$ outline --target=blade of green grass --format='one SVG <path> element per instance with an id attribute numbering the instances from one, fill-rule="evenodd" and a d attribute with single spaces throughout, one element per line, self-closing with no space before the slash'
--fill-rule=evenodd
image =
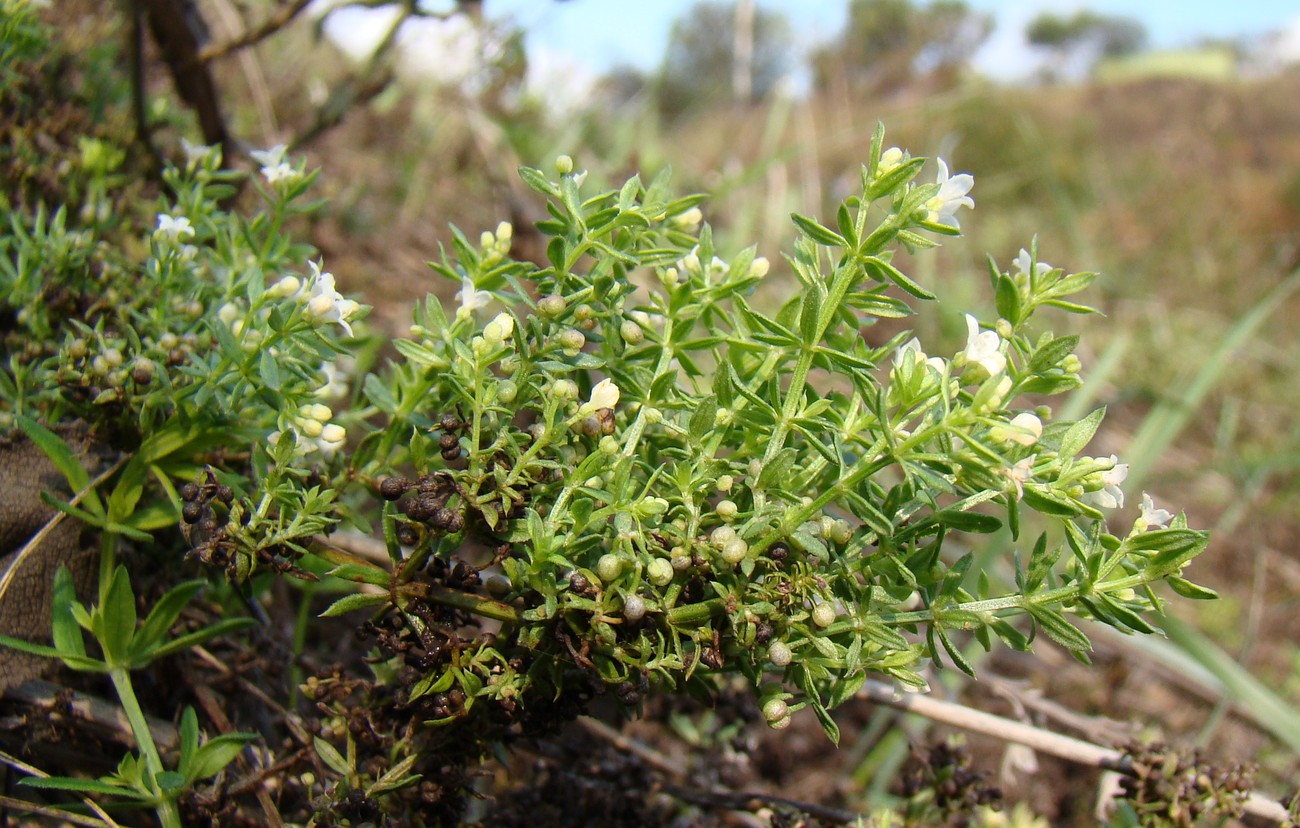
<path id="1" fill-rule="evenodd" d="M 1198 410 L 1204 399 L 1228 369 L 1230 357 L 1300 285 L 1300 270 L 1282 282 L 1266 295 L 1228 331 L 1215 351 L 1187 385 L 1182 395 L 1164 400 L 1150 412 L 1134 436 L 1124 457 L 1129 466 L 1126 489 L 1138 491 L 1157 458 L 1170 446 Z"/>
<path id="2" fill-rule="evenodd" d="M 1171 643 L 1222 682 L 1225 697 L 1231 700 L 1244 715 L 1252 720 L 1264 731 L 1271 734 L 1291 750 L 1300 753 L 1300 712 L 1272 691 L 1209 639 L 1191 627 L 1173 618 L 1166 618 L 1161 624 Z"/>

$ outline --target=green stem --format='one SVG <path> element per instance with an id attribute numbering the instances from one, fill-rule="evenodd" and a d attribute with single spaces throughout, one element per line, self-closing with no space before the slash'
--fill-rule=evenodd
<path id="1" fill-rule="evenodd" d="M 180 816 L 175 801 L 158 787 L 157 778 L 163 771 L 162 762 L 143 712 L 134 693 L 128 670 L 123 667 L 111 667 L 109 674 L 149 772 L 148 782 L 158 793 L 160 800 L 154 807 L 164 828 L 181 828 Z"/>

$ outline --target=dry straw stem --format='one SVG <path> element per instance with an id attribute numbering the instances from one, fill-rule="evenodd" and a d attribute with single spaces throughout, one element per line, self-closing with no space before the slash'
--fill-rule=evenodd
<path id="1" fill-rule="evenodd" d="M 1121 752 L 961 705 L 917 694 L 907 694 L 897 698 L 893 685 L 868 680 L 860 692 L 861 696 L 875 702 L 946 724 L 1018 744 L 1073 762 L 1114 771 L 1126 775 L 1131 772 Z M 1288 817 L 1286 809 L 1278 802 L 1256 793 L 1251 793 L 1243 806 L 1247 814 L 1286 824 Z"/>

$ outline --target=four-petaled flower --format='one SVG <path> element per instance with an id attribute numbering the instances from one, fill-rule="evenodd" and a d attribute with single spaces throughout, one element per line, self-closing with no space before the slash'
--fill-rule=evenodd
<path id="1" fill-rule="evenodd" d="M 485 290 L 476 290 L 473 281 L 466 275 L 462 280 L 462 289 L 455 295 L 460 302 L 460 306 L 457 312 L 457 319 L 465 319 L 470 317 L 475 310 L 487 306 L 492 298 L 491 293 Z"/>
<path id="2" fill-rule="evenodd" d="M 310 292 L 306 308 L 309 315 L 323 322 L 338 322 L 350 336 L 354 336 L 349 320 L 360 307 L 359 303 L 344 297 L 336 290 L 334 276 L 330 273 L 321 271 L 319 264 L 315 262 L 309 262 L 314 273 L 309 284 Z"/>
<path id="3" fill-rule="evenodd" d="M 1113 466 L 1099 473 L 1098 478 L 1103 486 L 1100 490 L 1088 493 L 1086 499 L 1098 506 L 1108 509 L 1123 508 L 1125 496 L 1121 486 L 1128 474 L 1129 466 L 1118 462 L 1118 457 L 1112 454 L 1108 460 Z"/>
<path id="4" fill-rule="evenodd" d="M 1140 531 L 1152 528 L 1165 528 L 1174 516 L 1168 510 L 1155 508 L 1154 500 L 1144 491 L 1140 508 L 1141 514 L 1137 522 L 1137 527 Z"/>
<path id="5" fill-rule="evenodd" d="M 168 214 L 158 213 L 157 218 L 157 228 L 154 236 L 164 237 L 172 241 L 177 241 L 183 239 L 195 237 L 195 231 L 187 216 L 172 216 Z"/>
<path id="6" fill-rule="evenodd" d="M 1031 254 L 1025 249 L 1021 248 L 1018 255 L 1013 261 L 1018 273 L 1030 275 L 1030 271 L 1032 260 Z M 1040 261 L 1034 265 L 1032 274 L 1035 278 L 1040 277 L 1049 272 L 1053 269 L 1051 265 Z"/>
<path id="7" fill-rule="evenodd" d="M 965 173 L 950 177 L 947 165 L 942 159 L 937 159 L 939 173 L 936 182 L 939 186 L 939 192 L 925 203 L 928 222 L 960 229 L 955 213 L 959 208 L 965 206 L 973 209 L 975 201 L 967 194 L 973 186 L 973 176 Z"/>
<path id="8" fill-rule="evenodd" d="M 966 347 L 962 353 L 967 364 L 977 364 L 984 368 L 989 377 L 999 375 L 1006 367 L 1006 359 L 1001 350 L 1002 339 L 997 332 L 992 330 L 980 332 L 978 322 L 974 316 L 966 313 L 965 317 L 968 330 L 968 338 Z"/>
<path id="9" fill-rule="evenodd" d="M 283 143 L 266 150 L 252 150 L 249 154 L 260 166 L 260 172 L 268 182 L 273 185 L 282 180 L 291 180 L 299 175 L 298 171 L 288 163 L 283 160 L 287 147 Z"/>

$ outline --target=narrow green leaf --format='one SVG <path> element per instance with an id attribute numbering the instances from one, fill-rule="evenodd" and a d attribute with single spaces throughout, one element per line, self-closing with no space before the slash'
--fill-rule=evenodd
<path id="1" fill-rule="evenodd" d="M 341 597 L 320 614 L 321 617 L 335 617 L 359 609 L 378 606 L 388 602 L 389 598 L 386 594 L 368 594 L 361 593 Z"/>
<path id="2" fill-rule="evenodd" d="M 127 571 L 124 566 L 119 565 L 115 570 L 102 604 L 91 616 L 100 620 L 99 628 L 94 631 L 105 654 L 105 661 L 111 666 L 125 666 L 131 649 L 131 643 L 135 633 L 137 619 L 135 599 Z"/>
<path id="3" fill-rule="evenodd" d="M 1091 644 L 1084 634 L 1068 622 L 1063 614 L 1058 611 L 1042 606 L 1031 605 L 1026 608 L 1048 636 L 1070 651 L 1080 653 L 1085 653 L 1091 650 Z"/>
<path id="4" fill-rule="evenodd" d="M 389 572 L 377 567 L 360 564 L 342 564 L 331 569 L 325 574 L 349 581 L 387 587 L 391 584 L 392 578 Z"/>
<path id="5" fill-rule="evenodd" d="M 332 744 L 316 735 L 313 739 L 313 745 L 317 754 L 327 766 L 342 776 L 349 777 L 354 770 L 340 752 Z"/>
<path id="6" fill-rule="evenodd" d="M 149 655 L 149 659 L 158 659 L 203 643 L 214 638 L 230 633 L 256 626 L 257 622 L 250 618 L 233 618 L 221 621 L 192 633 L 180 636 L 157 647 Z"/>
<path id="7" fill-rule="evenodd" d="M 995 516 L 971 511 L 961 511 L 953 509 L 947 509 L 934 513 L 933 517 L 937 522 L 954 530 L 970 533 L 981 533 L 985 534 L 995 532 L 1002 527 L 1002 521 Z"/>
<path id="8" fill-rule="evenodd" d="M 19 414 L 14 419 L 27 435 L 47 457 L 68 483 L 74 494 L 88 489 L 91 478 L 69 445 L 57 435 L 28 416 Z M 82 501 L 90 512 L 101 518 L 104 513 L 103 506 L 96 492 L 90 490 Z"/>
<path id="9" fill-rule="evenodd" d="M 144 793 L 124 786 L 112 784 L 99 780 L 59 777 L 24 777 L 17 783 L 23 786 L 47 790 L 52 790 L 123 797 L 144 801 L 148 801 L 152 797 Z"/>
<path id="10" fill-rule="evenodd" d="M 196 579 L 178 584 L 167 592 L 152 608 L 136 635 L 132 644 L 132 655 L 145 653 L 166 635 L 172 625 L 192 599 L 205 585 L 204 581 Z"/>
<path id="11" fill-rule="evenodd" d="M 1211 588 L 1196 584 L 1177 576 L 1171 576 L 1165 579 L 1172 590 L 1177 594 L 1188 599 L 1199 600 L 1216 600 L 1220 597 L 1217 592 Z"/>
<path id="12" fill-rule="evenodd" d="M 72 612 L 72 607 L 76 602 L 75 586 L 69 569 L 65 566 L 60 566 L 54 577 L 51 595 L 52 638 L 56 651 L 73 656 L 82 657 L 86 655 L 83 633 Z"/>
<path id="13" fill-rule="evenodd" d="M 1091 440 L 1097 430 L 1105 415 L 1106 409 L 1102 407 L 1095 410 L 1082 419 L 1070 426 L 1062 438 L 1059 453 L 1060 458 L 1070 458 L 1076 456 Z"/>
<path id="14" fill-rule="evenodd" d="M 791 216 L 792 221 L 801 232 L 813 241 L 823 245 L 842 248 L 849 247 L 845 238 L 820 224 L 813 219 L 793 212 Z"/>
<path id="15" fill-rule="evenodd" d="M 235 759 L 248 743 L 259 738 L 257 733 L 229 733 L 210 738 L 196 753 L 186 782 L 194 782 L 210 778 L 216 775 Z"/>

